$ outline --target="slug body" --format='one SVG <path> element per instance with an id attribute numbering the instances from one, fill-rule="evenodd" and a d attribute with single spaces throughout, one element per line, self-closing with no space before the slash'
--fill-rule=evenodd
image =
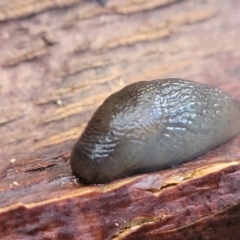
<path id="1" fill-rule="evenodd" d="M 167 79 L 163 80 L 143 81 L 129 85 L 108 97 L 105 101 L 96 111 L 74 147 L 70 159 L 71 166 L 74 174 L 88 183 L 106 183 L 116 179 L 138 173 L 154 171 L 172 166 L 181 163 L 199 156 L 205 153 L 209 150 L 221 144 L 239 133 L 240 133 L 240 102 L 228 94 L 220 90 L 207 85 L 193 82 L 188 80 L 176 79 Z"/>

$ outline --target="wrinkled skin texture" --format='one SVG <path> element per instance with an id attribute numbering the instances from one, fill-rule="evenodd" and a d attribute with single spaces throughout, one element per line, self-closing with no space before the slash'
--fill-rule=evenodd
<path id="1" fill-rule="evenodd" d="M 239 133 L 240 133 L 240 104 L 238 100 L 220 90 L 207 85 L 202 84 L 180 79 L 167 79 L 163 80 L 143 81 L 132 84 L 113 94 L 105 100 L 105 101 L 96 111 L 74 147 L 71 156 L 70 161 L 73 173 L 78 177 L 89 183 L 106 183 L 116 179 L 138 173 L 154 171 L 175 165 L 197 157 L 205 153 L 209 150 L 221 144 Z"/>

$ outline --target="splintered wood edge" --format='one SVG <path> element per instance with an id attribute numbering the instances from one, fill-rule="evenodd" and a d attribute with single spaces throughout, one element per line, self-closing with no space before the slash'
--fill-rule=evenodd
<path id="1" fill-rule="evenodd" d="M 240 159 L 238 160 L 226 162 L 204 163 L 203 166 L 199 160 L 197 164 L 188 164 L 179 167 L 167 170 L 134 176 L 118 180 L 108 184 L 97 185 L 79 186 L 79 188 L 69 188 L 69 191 L 58 197 L 53 196 L 49 199 L 40 201 L 36 199 L 29 203 L 18 202 L 2 208 L 0 211 L 0 226 L 1 237 L 7 236 L 11 228 L 12 236 L 18 238 L 23 238 L 33 233 L 38 240 L 53 233 L 57 236 L 68 232 L 69 227 L 75 226 L 71 233 L 71 236 L 77 236 L 83 233 L 83 239 L 88 237 L 89 231 L 94 235 L 93 239 L 131 239 L 135 236 L 144 236 L 147 234 L 156 234 L 156 236 L 161 236 L 198 223 L 201 219 L 211 217 L 216 214 L 223 212 L 229 207 L 234 206 L 239 203 L 240 197 L 240 190 L 236 184 L 240 175 Z M 194 200 L 194 215 L 187 213 L 191 207 L 192 196 L 194 195 L 198 198 Z M 209 205 L 207 212 L 202 210 L 206 204 Z M 205 204 L 206 195 L 210 196 L 211 199 Z"/>
<path id="2" fill-rule="evenodd" d="M 130 177 L 118 180 L 109 184 L 104 185 L 94 185 L 81 188 L 79 190 L 75 190 L 71 193 L 66 196 L 45 200 L 40 202 L 27 204 L 19 203 L 14 204 L 0 209 L 0 214 L 8 211 L 17 210 L 20 206 L 30 210 L 35 207 L 43 206 L 51 203 L 60 202 L 66 200 L 70 198 L 78 197 L 82 197 L 86 196 L 91 193 L 107 194 L 107 193 L 118 189 L 124 186 L 130 185 L 135 183 L 143 178 L 143 175 L 136 176 Z M 222 171 L 230 167 L 239 165 L 240 167 L 240 162 L 236 161 L 232 161 L 228 163 L 221 163 L 213 164 L 209 166 L 200 167 L 200 168 L 181 173 L 175 176 L 169 178 L 164 181 L 160 187 L 159 191 L 155 191 L 152 193 L 156 196 L 170 188 L 174 186 L 189 182 L 193 180 L 199 179 L 204 176 L 218 172 Z"/>

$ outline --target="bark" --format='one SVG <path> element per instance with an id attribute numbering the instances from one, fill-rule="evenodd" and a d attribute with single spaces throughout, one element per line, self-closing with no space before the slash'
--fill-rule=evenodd
<path id="1" fill-rule="evenodd" d="M 240 99 L 240 44 L 240 2 L 236 0 L 213 1 L 163 0 L 121 0 L 109 0 L 104 8 L 94 1 L 78 0 L 38 1 L 34 0 L 0 0 L 0 131 L 1 135 L 0 148 L 0 239 L 181 239 L 240 239 L 240 135 L 221 146 L 193 161 L 162 171 L 134 176 L 103 185 L 84 185 L 78 182 L 72 174 L 69 163 L 69 157 L 71 148 L 94 111 L 106 97 L 126 85 L 136 81 L 170 77 L 185 78 L 219 87 Z"/>

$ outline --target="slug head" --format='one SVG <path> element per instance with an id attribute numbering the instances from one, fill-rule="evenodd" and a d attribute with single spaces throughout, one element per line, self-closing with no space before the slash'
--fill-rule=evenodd
<path id="1" fill-rule="evenodd" d="M 146 156 L 150 155 L 155 143 L 153 140 L 155 134 L 159 134 L 159 131 L 154 131 L 159 128 L 160 123 L 155 119 L 159 119 L 161 112 L 159 105 L 159 96 L 155 90 L 155 93 L 148 82 L 142 81 L 128 86 L 108 97 L 102 105 L 98 108 L 74 147 L 71 157 L 71 165 L 74 174 L 88 182 L 103 183 L 108 182 L 126 175 L 126 172 L 131 173 L 136 172 L 136 167 Z M 154 107 L 155 111 L 151 111 Z"/>

